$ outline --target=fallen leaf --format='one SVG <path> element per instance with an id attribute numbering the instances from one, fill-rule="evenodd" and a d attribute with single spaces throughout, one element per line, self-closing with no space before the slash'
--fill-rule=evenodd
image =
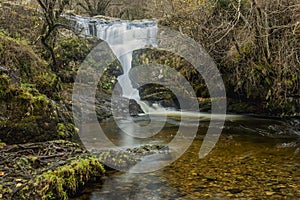
<path id="1" fill-rule="evenodd" d="M 271 196 L 271 195 L 275 194 L 275 192 L 269 191 L 267 191 L 266 194 L 267 196 Z"/>
<path id="2" fill-rule="evenodd" d="M 16 186 L 17 188 L 22 186 L 22 183 L 18 183 Z"/>

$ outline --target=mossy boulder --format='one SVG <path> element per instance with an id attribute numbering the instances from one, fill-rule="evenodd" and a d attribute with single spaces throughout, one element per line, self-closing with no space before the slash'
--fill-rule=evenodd
<path id="1" fill-rule="evenodd" d="M 64 30 L 60 30 L 60 36 L 58 39 L 58 43 L 54 50 L 56 55 L 57 63 L 59 69 L 57 73 L 63 83 L 73 83 L 77 74 L 76 74 L 79 67 L 86 57 L 90 52 L 101 40 L 94 38 L 85 38 L 79 37 L 70 31 Z"/>
<path id="2" fill-rule="evenodd" d="M 0 31 L 0 65 L 6 73 L 10 78 L 12 84 L 20 85 L 21 84 L 35 88 L 41 93 L 46 95 L 49 97 L 55 96 L 55 92 L 57 92 L 59 88 L 59 81 L 56 75 L 52 72 L 48 66 L 48 63 L 35 53 L 27 40 L 15 39 L 8 36 L 7 33 Z"/>
<path id="3" fill-rule="evenodd" d="M 78 193 L 80 189 L 93 179 L 100 177 L 104 174 L 105 170 L 104 167 L 97 158 L 93 156 L 89 156 L 83 157 L 78 156 L 77 159 L 74 159 L 67 164 L 59 167 L 53 170 L 49 170 L 37 176 L 33 179 L 29 181 L 28 185 L 23 188 L 19 193 L 21 199 L 69 199 L 69 197 L 73 196 Z M 32 188 L 28 186 L 34 187 Z"/>
<path id="4" fill-rule="evenodd" d="M 0 82 L 5 84 L 1 84 L 0 93 L 0 105 L 1 109 L 0 118 L 0 139 L 5 142 L 9 144 L 14 143 L 23 143 L 31 141 L 42 141 L 50 139 L 57 138 L 56 129 L 56 125 L 58 122 L 58 118 L 57 113 L 53 104 L 45 95 L 41 94 L 35 89 L 22 86 L 10 85 L 10 81 L 6 75 L 0 75 Z"/>
<path id="5" fill-rule="evenodd" d="M 72 124 L 71 116 L 62 113 L 64 103 L 60 100 L 60 93 L 61 87 L 59 78 L 51 71 L 46 61 L 36 54 L 26 40 L 16 39 L 9 37 L 5 32 L 0 32 L 0 106 L 1 110 L 0 117 L 0 140 L 9 144 L 14 143 L 22 143 L 39 141 L 43 141 L 51 139 L 65 138 L 75 133 L 75 128 Z M 62 129 L 62 123 L 64 126 Z"/>
<path id="6" fill-rule="evenodd" d="M 0 157 L 2 162 L 0 164 L 0 199 L 19 199 L 66 199 L 80 192 L 87 184 L 89 182 L 102 176 L 105 171 L 103 166 L 97 157 L 87 154 L 86 150 L 79 144 L 63 140 L 56 140 L 54 141 L 36 143 L 31 143 L 20 145 L 9 145 L 2 147 L 0 146 Z"/>

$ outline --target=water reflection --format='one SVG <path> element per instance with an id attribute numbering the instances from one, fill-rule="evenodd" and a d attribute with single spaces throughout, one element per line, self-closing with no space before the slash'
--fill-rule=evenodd
<path id="1" fill-rule="evenodd" d="M 181 195 L 175 188 L 170 188 L 167 184 L 167 180 L 154 174 L 155 173 L 150 173 L 146 176 L 142 174 L 120 173 L 116 173 L 106 178 L 104 185 L 101 186 L 97 192 L 92 193 L 90 199 L 107 199 L 111 200 L 122 199 L 138 200 L 145 199 L 161 199 L 168 194 L 174 197 Z"/>
<path id="2" fill-rule="evenodd" d="M 224 199 L 300 199 L 300 150 L 298 126 L 294 119 L 290 121 L 275 119 L 252 119 L 248 118 L 245 120 L 233 121 L 227 121 L 225 128 L 219 141 L 214 149 L 208 156 L 203 159 L 199 159 L 198 155 L 208 123 L 201 123 L 196 137 L 190 148 L 186 151 L 182 157 L 170 165 L 160 170 L 151 173 L 141 174 L 135 174 L 112 171 L 107 176 L 103 177 L 102 181 L 85 190 L 83 195 L 75 199 L 78 200 L 87 199 L 92 200 L 105 199 L 109 200 L 114 199 Z M 133 138 L 126 140 L 120 131 L 111 120 L 100 125 L 105 129 L 109 130 L 107 133 L 111 140 L 117 145 L 125 145 L 129 143 L 134 146 L 141 144 L 154 143 L 168 143 L 172 140 L 178 129 L 177 119 L 169 119 L 164 129 L 158 134 L 154 138 L 142 139 Z M 163 161 L 163 159 L 152 158 L 150 156 L 148 162 L 142 163 L 149 166 Z M 277 133 L 271 127 L 280 127 Z M 267 133 L 261 134 L 261 130 Z M 281 130 L 285 130 L 284 134 Z"/>

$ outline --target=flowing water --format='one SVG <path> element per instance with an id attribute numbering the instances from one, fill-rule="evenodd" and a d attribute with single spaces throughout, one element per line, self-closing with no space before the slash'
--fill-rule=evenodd
<path id="1" fill-rule="evenodd" d="M 199 159 L 199 150 L 207 129 L 208 121 L 202 121 L 198 129 L 197 135 L 189 148 L 178 160 L 164 168 L 153 172 L 140 174 L 116 171 L 109 171 L 100 181 L 89 186 L 76 200 L 90 199 L 89 200 L 107 199 L 111 200 L 122 199 L 226 199 L 234 198 L 241 199 L 300 199 L 300 151 L 299 136 L 300 132 L 299 119 L 284 120 L 280 119 L 269 119 L 245 117 L 238 120 L 227 120 L 220 139 L 214 149 L 204 159 Z M 125 148 L 148 144 L 168 144 L 174 137 L 178 130 L 180 120 L 176 118 L 168 118 L 167 122 L 162 130 L 156 135 L 150 138 L 134 138 L 122 131 L 112 119 L 101 124 L 102 129 L 114 144 Z M 148 123 L 146 118 L 135 119 L 142 125 Z M 152 165 L 162 160 L 150 159 L 147 164 Z M 124 119 L 121 125 L 130 127 L 131 123 Z M 194 126 L 192 120 L 184 126 Z"/>
<path id="2" fill-rule="evenodd" d="M 175 140 L 169 151 L 163 152 L 163 156 L 147 156 L 139 167 L 146 168 L 174 161 L 170 164 L 153 171 L 141 174 L 137 173 L 135 165 L 128 173 L 115 170 L 109 171 L 100 181 L 93 184 L 83 191 L 82 195 L 73 199 L 78 200 L 87 199 L 91 200 L 106 199 L 112 200 L 123 199 L 228 199 L 234 198 L 239 199 L 300 199 L 300 119 L 271 119 L 232 115 L 227 115 L 225 126 L 222 122 L 224 115 L 211 115 L 202 113 L 184 112 L 164 109 L 158 105 L 155 109 L 140 101 L 138 90 L 134 88 L 128 74 L 131 68 L 132 52 L 137 49 L 156 45 L 157 24 L 153 21 L 138 21 L 134 22 L 75 17 L 69 17 L 76 21 L 77 28 L 81 30 L 84 35 L 99 37 L 107 42 L 121 63 L 124 74 L 117 78 L 123 92 L 123 96 L 137 101 L 146 113 L 151 115 L 150 122 L 147 114 L 133 118 L 113 119 L 100 123 L 101 128 L 107 139 L 103 140 L 99 137 L 99 123 L 85 124 L 82 128 L 87 136 L 88 149 L 105 147 L 108 141 L 121 149 L 132 148 L 147 144 L 156 144 L 169 146 Z M 213 130 L 222 133 L 212 151 L 202 159 L 199 158 L 199 151 L 205 140 L 206 133 L 210 126 L 210 118 L 217 121 L 213 124 Z M 182 128 L 188 133 L 196 130 L 196 134 L 178 136 Z M 176 155 L 178 159 L 171 159 L 176 150 L 183 151 Z M 187 136 L 191 143 L 185 148 Z M 150 133 L 145 137 L 140 137 L 141 133 Z M 164 125 L 158 130 L 154 128 L 159 126 Z"/>
<path id="3" fill-rule="evenodd" d="M 156 21 L 145 20 L 141 21 L 127 21 L 111 19 L 92 18 L 88 18 L 73 16 L 65 16 L 69 19 L 76 22 L 75 26 L 83 35 L 88 36 L 93 36 L 101 39 L 108 43 L 108 44 L 118 59 L 121 64 L 123 70 L 123 74 L 118 77 L 118 82 L 122 89 L 123 95 L 124 97 L 138 101 L 140 100 L 139 94 L 137 89 L 132 86 L 132 83 L 129 77 L 129 73 L 131 68 L 132 60 L 132 54 L 134 50 L 141 49 L 147 47 L 156 46 L 156 37 L 158 28 Z"/>

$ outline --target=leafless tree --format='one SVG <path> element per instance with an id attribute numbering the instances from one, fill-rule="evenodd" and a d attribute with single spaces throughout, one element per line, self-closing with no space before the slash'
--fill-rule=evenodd
<path id="1" fill-rule="evenodd" d="M 52 66 L 51 66 L 53 71 L 57 72 L 58 69 L 54 50 L 56 41 L 56 39 L 58 28 L 62 27 L 66 27 L 66 25 L 65 25 L 60 22 L 61 14 L 63 13 L 65 6 L 69 4 L 69 0 L 37 0 L 43 14 L 43 17 L 44 21 L 42 29 L 40 38 L 42 43 L 44 46 L 49 52 L 51 56 L 52 62 Z"/>
<path id="2" fill-rule="evenodd" d="M 89 14 L 89 16 L 104 15 L 105 15 L 105 12 L 109 5 L 111 1 L 112 0 L 84 0 L 83 2 L 79 1 L 78 4 L 81 8 L 83 8 L 85 12 Z"/>
<path id="3" fill-rule="evenodd" d="M 231 78 L 225 78 L 228 89 L 232 88 L 232 93 L 238 94 L 244 96 L 243 98 L 259 99 L 267 102 L 265 106 L 271 108 L 278 109 L 283 112 L 284 109 L 291 110 L 296 110 L 297 100 L 299 105 L 300 77 L 300 64 L 299 60 L 300 54 L 300 5 L 298 0 L 278 0 L 274 1 L 270 0 L 265 1 L 261 0 L 236 0 L 232 1 L 220 0 L 201 1 L 193 0 L 182 1 L 172 0 L 172 6 L 168 0 L 157 0 L 156 2 L 164 2 L 169 4 L 173 12 L 166 12 L 161 21 L 161 25 L 172 27 L 191 37 L 202 44 L 214 58 L 218 64 L 221 71 L 224 75 Z M 157 3 L 157 7 L 151 9 L 163 13 L 164 12 Z"/>

